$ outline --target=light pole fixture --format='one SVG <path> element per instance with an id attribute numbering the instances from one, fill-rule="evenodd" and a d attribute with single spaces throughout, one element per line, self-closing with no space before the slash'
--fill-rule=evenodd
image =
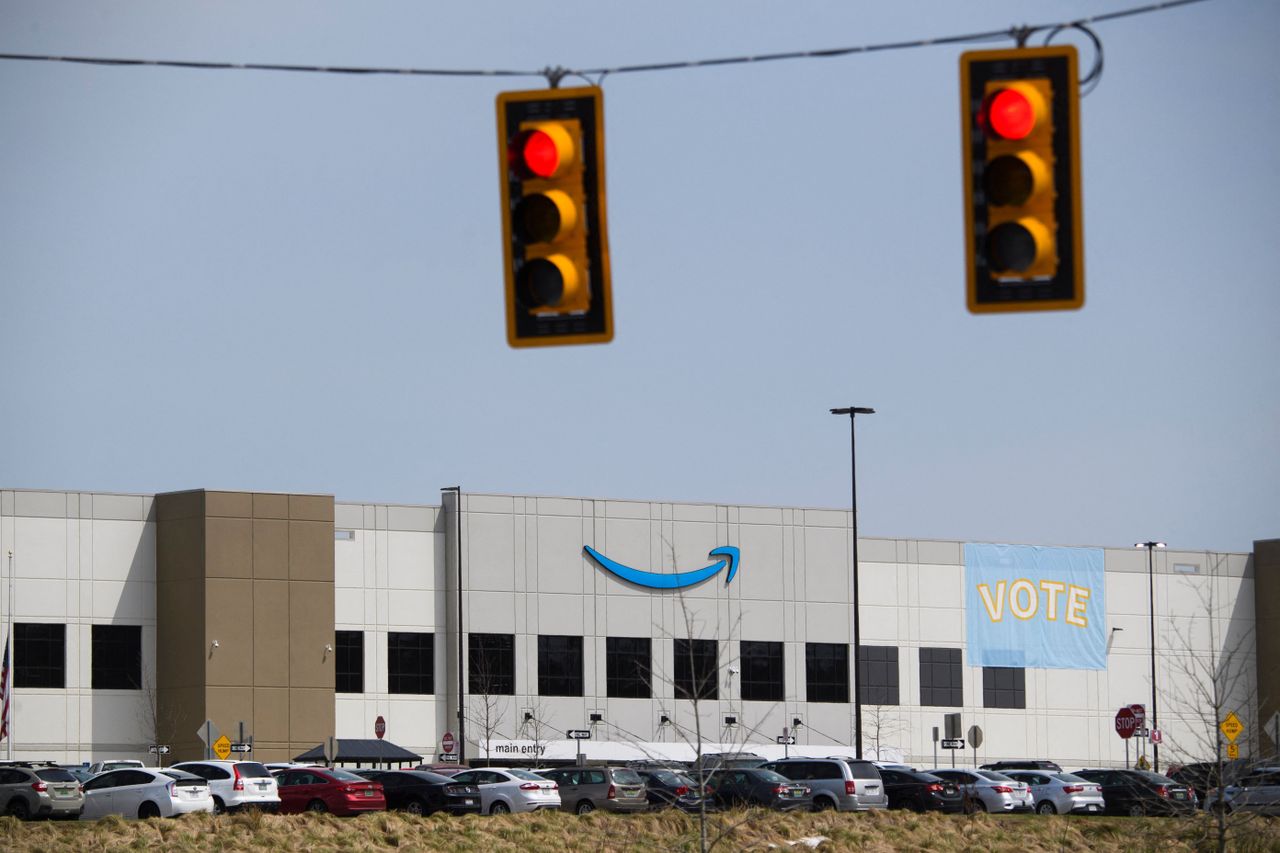
<path id="1" fill-rule="evenodd" d="M 830 413 L 834 415 L 848 415 L 850 423 L 851 455 L 851 499 L 852 545 L 854 664 L 855 743 L 858 759 L 863 758 L 861 682 L 858 661 L 860 650 L 860 606 L 859 583 L 856 480 L 856 431 L 854 426 L 856 416 L 875 414 L 875 409 L 862 407 L 830 408 Z"/>
<path id="2" fill-rule="evenodd" d="M 1158 724 L 1157 703 L 1156 658 L 1156 645 L 1154 595 L 1154 572 L 1153 553 L 1156 548 L 1165 549 L 1165 542 L 1153 541 L 1135 543 L 1134 548 L 1145 548 L 1148 554 L 1149 596 L 1150 618 L 1150 657 L 1151 679 L 1151 714 L 1148 726 L 1148 731 L 1156 730 Z M 1159 744 L 1152 741 L 1153 771 L 1159 772 Z"/>
<path id="3" fill-rule="evenodd" d="M 461 498 L 461 486 L 456 486 L 442 487 L 441 492 L 453 492 L 455 497 L 455 526 L 457 596 L 457 673 L 458 701 L 457 716 L 459 764 L 466 764 L 465 709 L 465 681 L 467 674 L 464 670 L 464 623 L 462 555 Z M 442 499 L 442 512 L 444 508 Z"/>

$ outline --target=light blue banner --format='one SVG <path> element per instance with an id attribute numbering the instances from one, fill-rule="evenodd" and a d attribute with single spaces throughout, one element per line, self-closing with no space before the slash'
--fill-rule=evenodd
<path id="1" fill-rule="evenodd" d="M 1104 550 L 1100 549 L 966 543 L 965 552 L 966 612 L 968 663 L 973 666 L 1084 669 L 1106 669 Z"/>

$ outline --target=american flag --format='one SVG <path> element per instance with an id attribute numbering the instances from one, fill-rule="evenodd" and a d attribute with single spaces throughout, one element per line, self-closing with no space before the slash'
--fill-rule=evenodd
<path id="1" fill-rule="evenodd" d="M 9 682 L 10 674 L 9 644 L 7 637 L 3 661 L 3 668 L 0 672 L 0 703 L 2 703 L 2 711 L 0 711 L 0 741 L 8 737 L 9 729 L 10 696 L 11 692 Z"/>

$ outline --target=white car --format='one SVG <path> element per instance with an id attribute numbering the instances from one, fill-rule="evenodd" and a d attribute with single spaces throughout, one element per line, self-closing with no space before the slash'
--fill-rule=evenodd
<path id="1" fill-rule="evenodd" d="M 216 814 L 251 807 L 273 812 L 279 809 L 280 801 L 277 781 L 268 768 L 259 762 L 229 760 L 186 761 L 173 765 L 170 769 L 181 770 L 203 778 L 208 782 L 214 801 Z"/>
<path id="2" fill-rule="evenodd" d="M 183 771 L 164 768 L 124 768 L 103 773 L 84 783 L 85 805 L 80 819 L 96 819 L 109 814 L 119 814 L 127 818 L 171 817 L 191 812 L 214 812 L 214 801 L 206 780 Z"/>
<path id="3" fill-rule="evenodd" d="M 146 765 L 140 760 L 120 759 L 108 759 L 91 764 L 88 768 L 88 773 L 92 775 L 97 775 L 112 770 L 124 768 L 142 768 Z"/>
<path id="4" fill-rule="evenodd" d="M 482 814 L 501 814 L 513 812 L 528 812 L 543 809 L 560 809 L 561 799 L 556 782 L 526 770 L 511 768 L 483 768 L 462 771 L 451 777 L 452 782 L 477 785 L 480 793 Z"/>

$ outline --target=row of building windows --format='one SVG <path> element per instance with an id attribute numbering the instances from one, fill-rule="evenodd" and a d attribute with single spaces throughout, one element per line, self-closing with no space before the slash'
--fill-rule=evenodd
<path id="1" fill-rule="evenodd" d="M 511 634 L 470 633 L 468 688 L 473 695 L 514 695 L 516 691 L 515 635 Z M 606 695 L 611 698 L 653 698 L 652 640 L 648 638 L 606 637 Z M 584 696 L 583 636 L 542 635 L 538 636 L 538 696 Z M 433 694 L 434 635 L 429 633 L 389 632 L 388 637 L 388 692 Z M 676 699 L 719 699 L 719 644 L 717 640 L 674 639 L 672 685 Z M 784 643 L 776 641 L 741 641 L 739 645 L 740 699 L 750 701 L 783 701 L 785 697 Z M 850 703 L 849 648 L 846 644 L 805 643 L 806 702 Z M 964 705 L 962 654 L 958 648 L 919 648 L 921 706 L 960 707 Z M 860 646 L 858 652 L 858 674 L 864 705 L 900 705 L 899 648 L 891 646 Z M 360 631 L 337 631 L 336 636 L 336 692 L 364 693 L 364 634 Z M 1026 708 L 1024 669 L 985 667 L 983 673 L 983 705 L 990 708 Z"/>
<path id="2" fill-rule="evenodd" d="M 66 625 L 49 623 L 14 623 L 13 683 L 15 688 L 66 688 Z M 126 625 L 91 625 L 91 689 L 113 689 L 140 690 L 142 686 L 141 643 L 141 627 Z"/>

